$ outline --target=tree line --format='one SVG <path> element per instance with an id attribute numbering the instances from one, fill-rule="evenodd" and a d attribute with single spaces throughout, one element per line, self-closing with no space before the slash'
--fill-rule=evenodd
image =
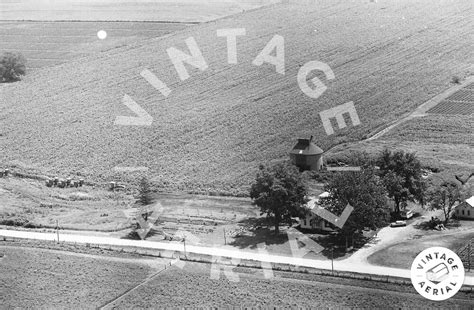
<path id="1" fill-rule="evenodd" d="M 335 214 L 340 214 L 349 203 L 354 209 L 340 232 L 344 235 L 352 235 L 356 232 L 368 227 L 374 230 L 385 226 L 412 202 L 420 204 L 424 207 L 443 210 L 446 224 L 449 219 L 452 208 L 464 198 L 459 184 L 454 181 L 445 181 L 438 185 L 434 186 L 430 184 L 422 177 L 423 173 L 422 165 L 415 153 L 400 151 L 392 151 L 385 149 L 376 158 L 372 158 L 366 152 L 354 153 L 348 164 L 361 167 L 361 171 L 325 172 L 327 181 L 324 189 L 331 195 L 320 200 L 323 207 Z M 309 212 L 304 206 L 308 201 L 308 190 L 305 179 L 298 169 L 292 164 L 287 162 L 270 165 L 260 165 L 256 178 L 250 189 L 250 196 L 254 204 L 260 207 L 261 215 L 265 214 L 275 228 L 275 233 L 279 233 L 280 226 L 285 224 L 290 225 L 292 217 L 303 217 Z M 393 211 L 389 204 L 393 204 Z"/>

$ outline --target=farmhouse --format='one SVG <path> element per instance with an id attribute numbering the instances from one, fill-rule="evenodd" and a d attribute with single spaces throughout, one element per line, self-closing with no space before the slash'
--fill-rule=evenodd
<path id="1" fill-rule="evenodd" d="M 462 219 L 474 219 L 474 196 L 471 196 L 470 198 L 457 205 L 454 212 L 456 217 Z"/>
<path id="2" fill-rule="evenodd" d="M 317 213 L 317 208 L 324 209 L 320 206 L 319 201 L 321 198 L 325 198 L 329 196 L 329 192 L 325 192 L 321 194 L 316 198 L 314 197 L 311 198 L 306 207 L 311 211 L 307 213 L 305 217 L 300 217 L 299 222 L 301 228 L 308 229 L 313 229 L 325 231 L 330 232 L 334 231 L 336 229 L 334 225 L 323 219 L 314 213 Z"/>
<path id="3" fill-rule="evenodd" d="M 317 171 L 321 169 L 323 165 L 323 155 L 324 151 L 312 142 L 314 136 L 311 136 L 310 139 L 298 139 L 297 143 L 290 152 L 290 156 L 292 163 L 296 165 L 301 170 L 313 170 Z"/>

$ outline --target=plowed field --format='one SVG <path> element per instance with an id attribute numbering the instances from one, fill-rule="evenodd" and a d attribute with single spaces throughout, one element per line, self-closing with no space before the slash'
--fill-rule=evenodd
<path id="1" fill-rule="evenodd" d="M 472 39 L 474 25 L 471 0 L 447 1 L 333 1 L 282 4 L 271 6 L 188 28 L 165 38 L 150 39 L 135 45 L 114 49 L 96 56 L 89 56 L 32 74 L 20 83 L 1 85 L 0 105 L 2 162 L 20 159 L 26 163 L 44 167 L 45 173 L 78 173 L 102 182 L 115 177 L 114 166 L 149 167 L 152 177 L 167 183 L 170 188 L 192 190 L 217 190 L 229 193 L 245 192 L 259 164 L 286 158 L 297 137 L 314 135 L 318 144 L 324 149 L 343 142 L 360 140 L 376 129 L 383 127 L 449 87 L 453 75 L 464 76 L 471 74 L 473 60 Z M 300 67 L 310 61 L 320 61 L 330 65 L 336 77 L 328 81 L 320 72 L 309 74 L 308 79 L 317 75 L 329 89 L 317 99 L 309 98 L 299 89 L 296 76 Z M 174 47 L 189 53 L 185 40 L 194 37 L 208 67 L 204 72 L 186 64 L 190 79 L 180 80 L 165 50 Z M 327 136 L 319 118 L 319 112 L 350 101 L 354 102 L 362 125 L 354 127 L 349 121 L 345 129 L 335 128 L 335 135 Z M 285 74 L 276 73 L 274 65 L 266 63 L 259 67 L 251 63 L 275 35 L 283 36 L 285 45 Z M 135 115 L 121 102 L 126 93 L 154 119 L 151 126 L 114 126 L 116 117 Z M 237 37 L 238 64 L 228 64 L 226 39 L 216 35 L 216 30 L 226 28 L 246 28 L 246 35 Z M 168 85 L 172 93 L 166 98 L 139 75 L 146 68 Z M 122 174 L 122 179 L 134 180 L 135 174 Z"/>
<path id="2" fill-rule="evenodd" d="M 0 4 L 0 20 L 24 20 L 55 21 L 59 20 L 76 21 L 154 21 L 181 22 L 203 22 L 213 20 L 220 17 L 231 15 L 261 6 L 277 2 L 273 0 L 166 0 L 141 1 L 119 0 L 83 0 L 79 1 L 69 0 L 54 1 L 46 0 L 3 0 Z"/>
<path id="3" fill-rule="evenodd" d="M 20 52 L 26 57 L 28 70 L 51 66 L 63 63 L 74 58 L 91 55 L 117 47 L 129 44 L 133 44 L 144 39 L 163 36 L 187 27 L 187 23 L 153 23 L 131 22 L 36 22 L 0 21 L 0 52 Z M 99 29 L 107 32 L 106 40 L 101 40 L 96 36 Z"/>

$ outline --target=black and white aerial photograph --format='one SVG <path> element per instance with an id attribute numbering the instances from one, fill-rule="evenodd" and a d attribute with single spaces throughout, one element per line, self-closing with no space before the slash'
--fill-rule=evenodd
<path id="1" fill-rule="evenodd" d="M 0 0 L 0 310 L 30 309 L 474 309 L 474 0 Z"/>

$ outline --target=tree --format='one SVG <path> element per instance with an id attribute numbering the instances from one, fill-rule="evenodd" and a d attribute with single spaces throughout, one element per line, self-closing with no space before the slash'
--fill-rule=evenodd
<path id="1" fill-rule="evenodd" d="M 443 211 L 445 219 L 444 224 L 448 223 L 452 210 L 455 204 L 462 201 L 461 187 L 456 182 L 452 181 L 445 181 L 439 186 L 431 190 L 428 194 L 428 200 L 430 204 L 430 209 L 439 209 Z"/>
<path id="2" fill-rule="evenodd" d="M 25 75 L 26 71 L 26 60 L 24 56 L 20 53 L 5 52 L 0 58 L 0 82 L 7 82 L 20 80 L 21 76 Z"/>
<path id="3" fill-rule="evenodd" d="M 346 236 L 352 236 L 356 231 L 361 230 L 367 227 L 374 229 L 385 226 L 388 222 L 390 218 L 390 209 L 387 202 L 385 187 L 380 178 L 376 175 L 374 167 L 364 167 L 361 171 L 353 172 L 342 172 L 334 174 L 324 189 L 331 194 L 327 198 L 321 199 L 321 205 L 331 212 L 337 215 L 342 213 L 346 206 L 350 204 L 354 209 L 340 231 Z"/>
<path id="4" fill-rule="evenodd" d="M 398 214 L 400 210 L 406 208 L 408 201 L 417 202 L 424 204 L 424 198 L 426 189 L 426 185 L 422 178 L 421 164 L 420 162 L 414 153 L 406 153 L 402 151 L 397 151 L 393 153 L 386 148 L 380 155 L 377 160 L 377 164 L 380 168 L 380 174 L 387 191 L 389 198 L 393 199 L 395 203 L 395 212 Z"/>
<path id="5" fill-rule="evenodd" d="M 141 205 L 145 206 L 151 203 L 151 194 L 150 185 L 147 178 L 146 177 L 142 177 L 139 184 L 138 193 L 138 201 Z"/>
<path id="6" fill-rule="evenodd" d="M 296 167 L 288 163 L 280 163 L 270 166 L 260 165 L 255 181 L 252 185 L 250 191 L 250 196 L 254 204 L 261 208 L 261 214 L 267 214 L 267 218 L 271 219 L 274 224 L 275 230 L 275 234 L 279 234 L 279 228 L 282 223 L 286 223 L 291 226 L 291 217 L 300 215 L 303 212 L 301 207 L 309 201 L 306 198 L 307 190 L 306 186 L 301 175 Z"/>

